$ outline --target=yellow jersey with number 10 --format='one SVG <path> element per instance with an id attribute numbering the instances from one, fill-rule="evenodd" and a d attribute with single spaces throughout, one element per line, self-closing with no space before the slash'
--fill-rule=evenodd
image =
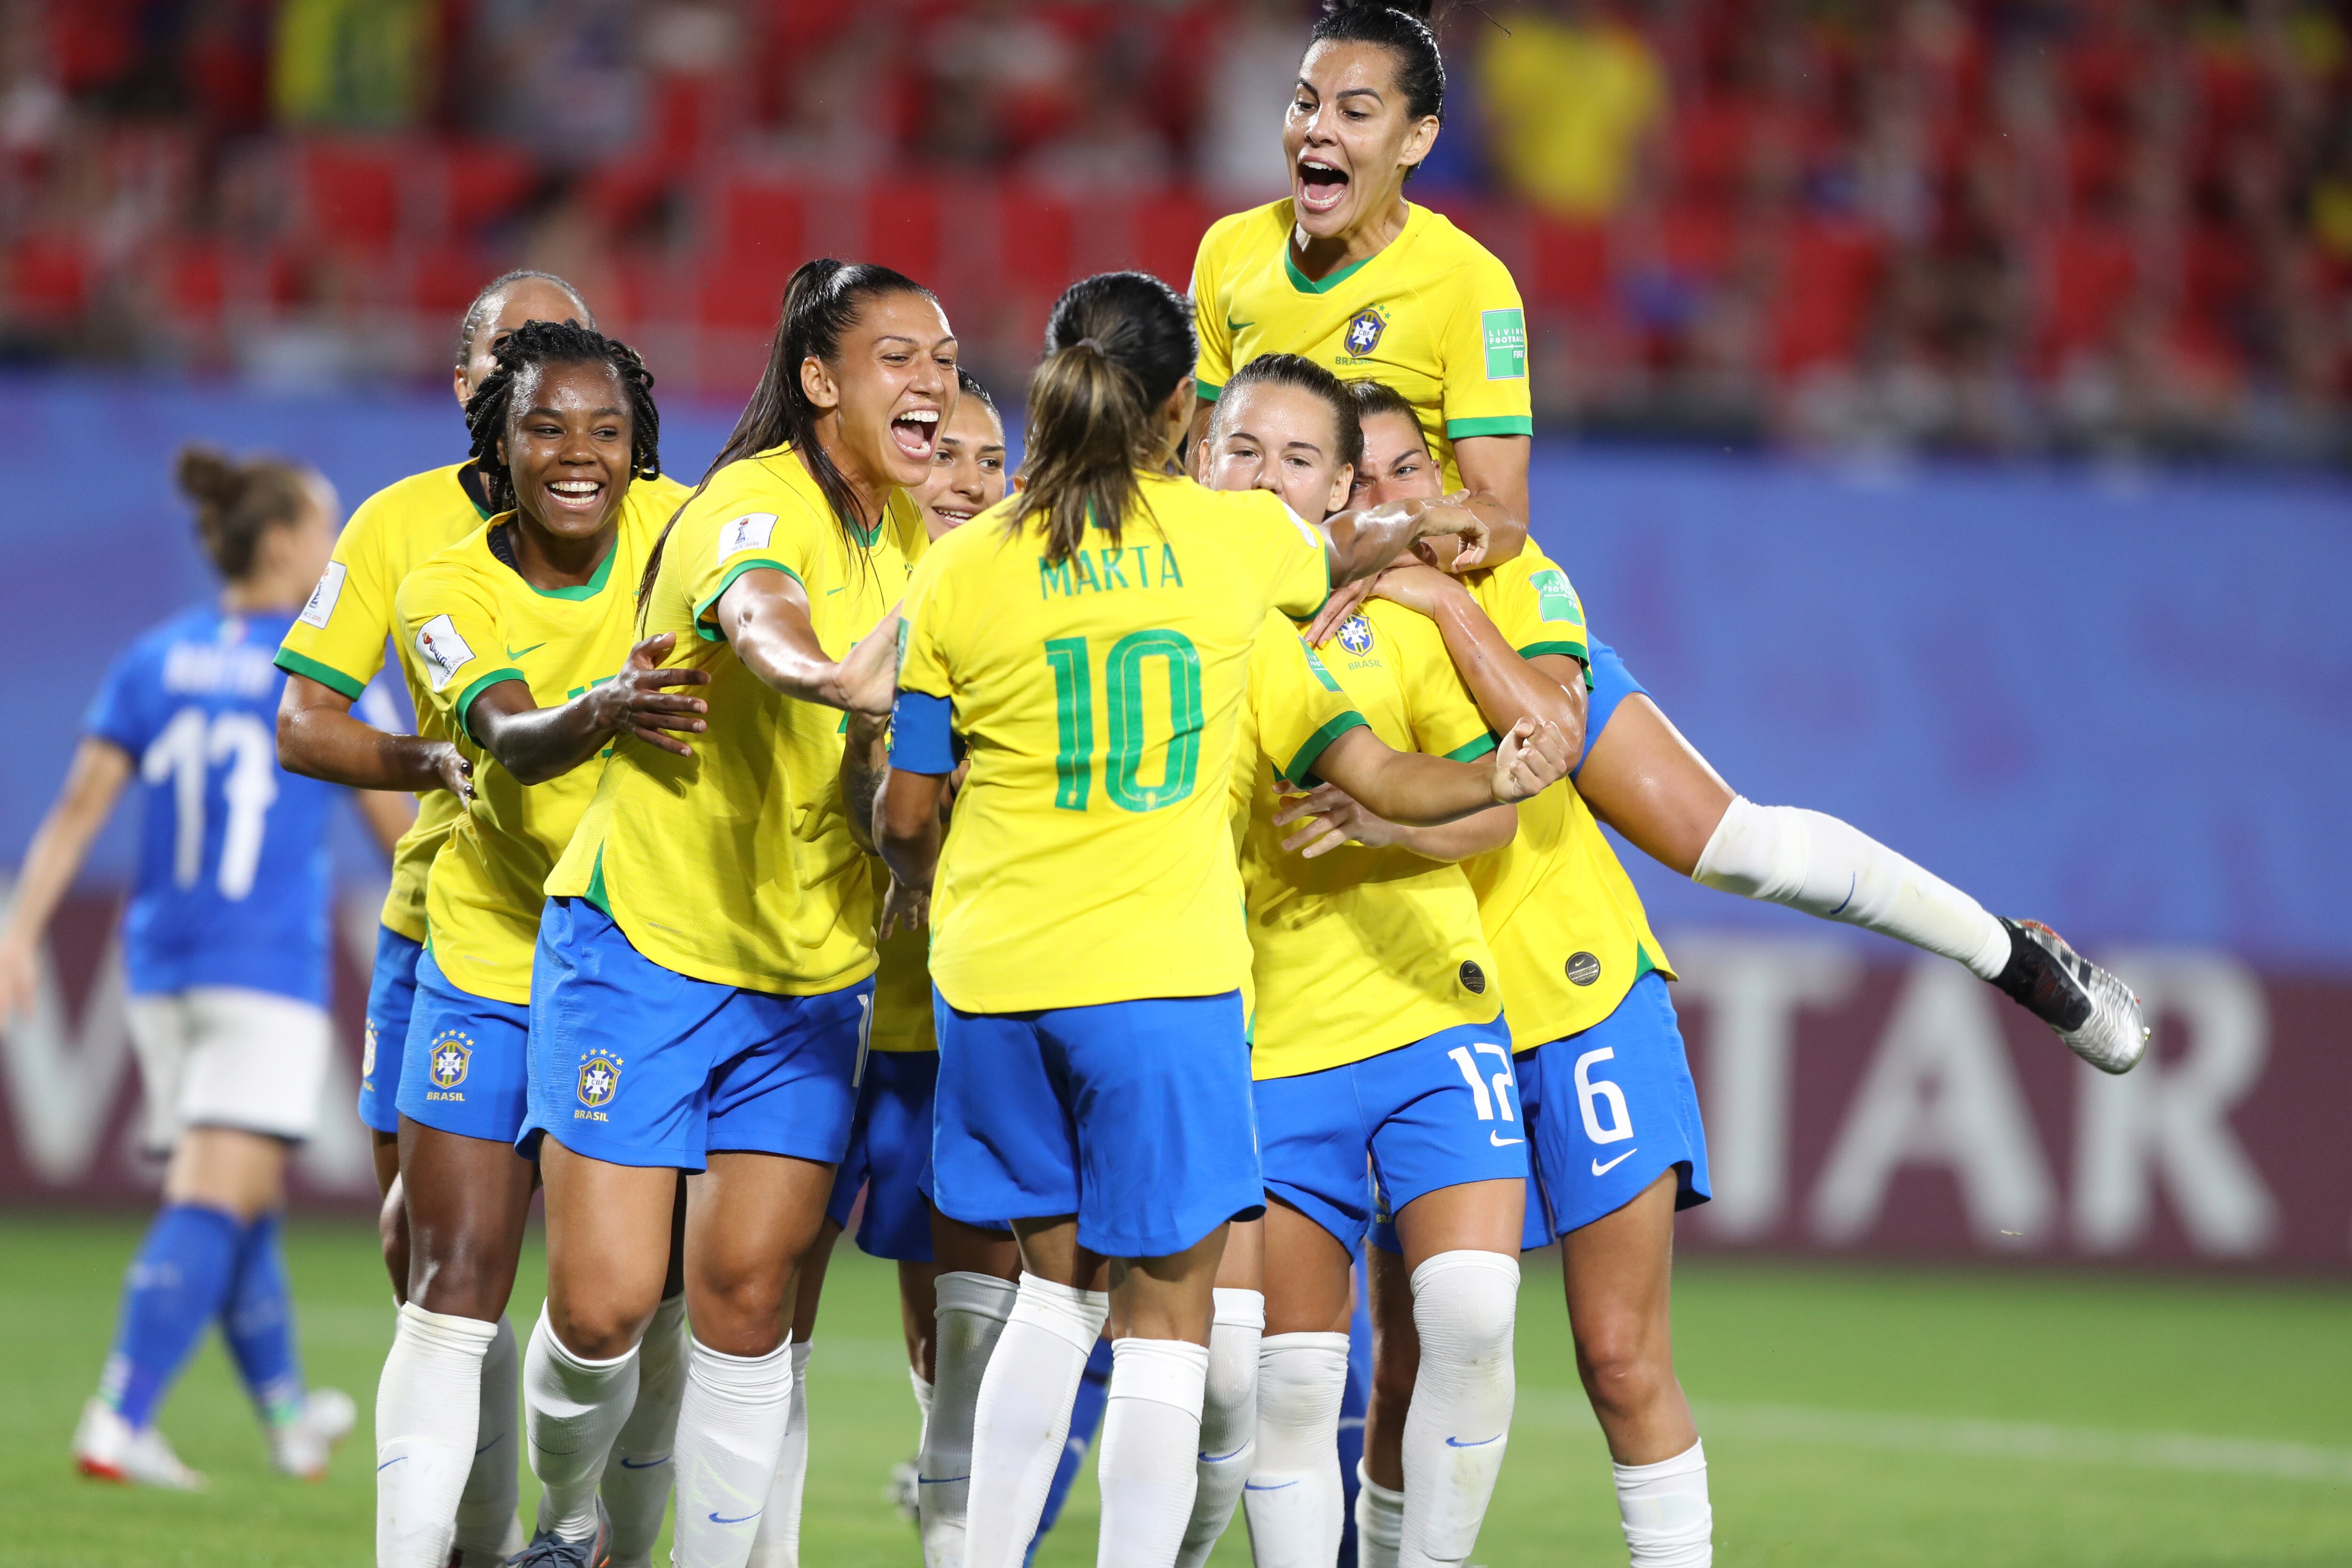
<path id="1" fill-rule="evenodd" d="M 428 681 L 400 629 L 394 599 L 402 581 L 425 561 L 481 527 L 490 515 L 477 505 L 462 479 L 467 465 L 454 465 L 409 477 L 374 493 L 355 510 L 339 538 L 327 570 L 283 640 L 275 663 L 283 670 L 309 678 L 355 701 L 383 666 L 387 641 L 396 642 L 419 735 L 434 741 L 454 738 L 430 699 Z M 457 797 L 445 789 L 419 795 L 417 816 L 393 852 L 391 885 L 380 917 L 384 926 L 420 943 L 426 937 L 425 889 L 428 867 L 465 811 Z"/>
<path id="2" fill-rule="evenodd" d="M 928 539 L 914 504 L 894 489 L 880 521 L 854 546 L 805 464 L 786 446 L 728 464 L 687 506 L 671 530 L 643 608 L 645 634 L 677 633 L 672 661 L 709 669 L 708 725 L 687 759 L 634 741 L 619 747 L 570 847 L 546 886 L 550 895 L 583 895 L 606 910 L 640 954 L 689 978 L 780 994 L 819 994 L 845 988 L 875 972 L 879 894 L 865 853 L 851 837 L 839 778 L 846 720 L 842 710 L 786 697 L 758 678 L 727 648 L 714 617 L 718 599 L 745 572 L 772 568 L 801 584 L 816 639 L 828 658 L 841 658 L 898 604 Z"/>
<path id="3" fill-rule="evenodd" d="M 509 528 L 512 514 L 502 514 L 409 574 L 395 595 L 404 646 L 426 675 L 428 701 L 474 766 L 475 800 L 437 852 L 427 885 L 426 909 L 432 953 L 449 981 L 470 994 L 509 1003 L 528 1004 L 544 882 L 596 787 L 601 763 L 593 758 L 539 785 L 522 785 L 478 743 L 467 722 L 481 693 L 504 681 L 522 680 L 538 708 L 557 707 L 617 673 L 634 643 L 634 591 L 652 543 L 686 491 L 671 480 L 637 479 L 629 485 L 613 548 L 587 584 L 551 590 L 535 588 L 493 546 L 493 534 Z"/>
<path id="4" fill-rule="evenodd" d="M 1345 380 L 1378 379 L 1411 403 L 1451 491 L 1462 485 L 1452 442 L 1467 437 L 1530 435 L 1532 426 L 1523 303 L 1507 268 L 1441 214 L 1412 205 L 1401 234 L 1381 251 L 1319 279 L 1307 279 L 1290 257 L 1293 204 L 1286 198 L 1216 222 L 1201 240 L 1192 282 L 1201 353 L 1196 373 L 1200 396 L 1213 400 L 1239 368 L 1264 353 L 1287 352 L 1308 357 Z"/>
<path id="5" fill-rule="evenodd" d="M 948 700 L 971 767 L 956 803 L 934 886 L 930 973 L 942 996 L 961 1011 L 998 1013 L 1238 991 L 1250 967 L 1227 813 L 1238 720 L 1255 643 L 1269 609 L 1309 616 L 1328 595 L 1325 541 L 1269 492 L 1210 492 L 1187 479 L 1139 472 L 1140 500 L 1117 542 L 1091 527 L 1072 556 L 1049 562 L 1040 519 L 1007 532 L 1018 498 L 1009 498 L 935 543 L 909 589 L 899 680 L 902 690 Z"/>

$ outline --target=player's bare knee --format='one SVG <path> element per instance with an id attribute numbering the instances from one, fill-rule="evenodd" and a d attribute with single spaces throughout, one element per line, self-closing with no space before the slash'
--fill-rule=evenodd
<path id="1" fill-rule="evenodd" d="M 1580 1374 L 1596 1405 L 1609 1412 L 1631 1415 L 1647 1407 L 1673 1381 L 1672 1368 L 1664 1340 L 1645 1321 L 1633 1313 L 1604 1316 L 1598 1322 L 1578 1326 L 1575 1334 Z"/>

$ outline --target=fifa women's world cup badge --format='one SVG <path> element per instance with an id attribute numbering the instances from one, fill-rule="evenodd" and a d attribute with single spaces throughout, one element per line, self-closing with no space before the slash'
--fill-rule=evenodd
<path id="1" fill-rule="evenodd" d="M 1360 360 L 1371 354 L 1378 346 L 1387 324 L 1387 317 L 1378 305 L 1366 307 L 1350 319 L 1344 329 L 1342 345 L 1345 354 L 1350 359 Z"/>
<path id="2" fill-rule="evenodd" d="M 608 1121 L 603 1108 L 608 1105 L 616 1092 L 623 1064 L 622 1058 L 604 1053 L 595 1053 L 583 1057 L 577 1076 L 577 1097 L 584 1110 L 575 1110 L 574 1120 Z"/>
<path id="3" fill-rule="evenodd" d="M 430 1101 L 464 1101 L 462 1087 L 467 1076 L 475 1042 L 462 1030 L 449 1029 L 437 1034 L 430 1043 L 427 1059 L 428 1076 L 432 1086 L 425 1097 Z"/>

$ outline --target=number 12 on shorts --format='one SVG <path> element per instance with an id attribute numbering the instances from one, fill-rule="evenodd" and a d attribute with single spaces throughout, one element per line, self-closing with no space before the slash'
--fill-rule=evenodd
<path id="1" fill-rule="evenodd" d="M 1103 686 L 1108 742 L 1103 766 L 1105 791 L 1116 806 L 1134 814 L 1158 810 L 1189 797 L 1195 786 L 1204 722 L 1201 664 L 1195 645 L 1181 632 L 1156 627 L 1129 633 L 1112 643 L 1105 658 Z M 1055 683 L 1056 713 L 1055 807 L 1082 812 L 1089 808 L 1096 762 L 1095 697 L 1088 639 L 1074 637 L 1047 640 L 1045 648 Z M 1147 664 L 1165 660 L 1170 734 L 1165 743 L 1165 762 L 1157 783 L 1145 783 Z"/>
<path id="2" fill-rule="evenodd" d="M 1510 1091 L 1515 1085 L 1509 1052 L 1505 1046 L 1480 1041 L 1473 1047 L 1454 1047 L 1449 1052 L 1473 1093 L 1478 1120 L 1485 1121 L 1497 1120 L 1517 1121 Z M 1495 1055 L 1502 1068 L 1491 1075 L 1491 1089 L 1472 1051 Z"/>

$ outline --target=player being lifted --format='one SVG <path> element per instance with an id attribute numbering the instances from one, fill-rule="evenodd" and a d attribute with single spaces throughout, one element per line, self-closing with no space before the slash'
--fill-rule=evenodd
<path id="1" fill-rule="evenodd" d="M 283 1472 L 315 1479 L 356 1416 L 347 1394 L 303 1387 L 279 1231 L 287 1154 L 313 1130 L 330 1050 L 326 828 L 337 791 L 278 770 L 268 729 L 281 681 L 268 657 L 326 560 L 336 517 L 333 491 L 317 473 L 268 458 L 237 462 L 194 447 L 178 458 L 178 485 L 195 505 L 199 540 L 226 584 L 216 603 L 187 610 L 141 637 L 107 671 L 62 791 L 28 847 L 0 942 L 0 1024 L 35 1006 L 45 928 L 126 785 L 139 782 L 142 817 L 137 873 L 121 931 L 130 1029 L 143 1080 L 148 1151 L 169 1157 L 162 1206 L 127 1274 L 113 1345 L 72 1443 L 83 1474 L 163 1488 L 200 1489 L 205 1479 L 179 1461 L 153 1418 L 173 1381 L 215 1318 L 268 1434 L 273 1464 Z M 387 847 L 406 824 L 402 802 L 360 800 Z"/>

